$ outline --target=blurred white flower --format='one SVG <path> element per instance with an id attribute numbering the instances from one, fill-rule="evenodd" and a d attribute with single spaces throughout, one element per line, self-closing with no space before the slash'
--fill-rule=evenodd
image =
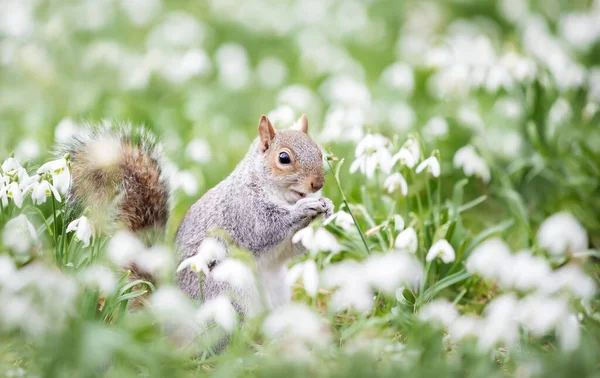
<path id="1" fill-rule="evenodd" d="M 554 102 L 549 111 L 548 118 L 549 130 L 548 132 L 551 137 L 555 132 L 557 127 L 561 125 L 565 124 L 571 120 L 573 113 L 571 106 L 568 101 L 563 98 L 559 98 Z"/>
<path id="2" fill-rule="evenodd" d="M 207 326 L 210 322 L 214 322 L 227 332 L 230 333 L 236 328 L 237 322 L 237 313 L 230 301 L 227 297 L 221 295 L 213 299 L 206 301 L 197 312 L 195 318 L 198 323 L 202 326 Z"/>
<path id="3" fill-rule="evenodd" d="M 558 297 L 554 298 L 542 296 L 535 294 L 526 296 L 518 304 L 515 315 L 518 321 L 523 325 L 536 337 L 541 337 L 547 334 L 557 326 L 568 314 L 568 302 L 563 298 Z"/>
<path id="4" fill-rule="evenodd" d="M 104 295 L 109 295 L 113 293 L 117 287 L 117 278 L 114 272 L 110 269 L 104 266 L 98 265 L 94 265 L 83 270 L 79 273 L 79 277 L 84 284 L 91 287 L 96 288 Z"/>
<path id="5" fill-rule="evenodd" d="M 142 242 L 132 233 L 125 231 L 118 231 L 110 240 L 108 244 L 108 256 L 111 261 L 118 266 L 122 267 L 126 267 L 133 262 L 136 261 L 137 256 L 141 254 L 146 248 Z"/>
<path id="6" fill-rule="evenodd" d="M 482 322 L 480 318 L 470 315 L 464 315 L 456 318 L 448 327 L 448 333 L 452 339 L 456 341 L 462 340 L 468 337 L 477 337 L 482 326 Z"/>
<path id="7" fill-rule="evenodd" d="M 297 341 L 308 343 L 314 345 L 324 345 L 328 343 L 330 335 L 326 325 L 322 321 L 320 317 L 304 305 L 296 303 L 291 303 L 276 309 L 264 320 L 262 328 L 265 335 L 272 340 L 277 339 L 286 343 Z"/>
<path id="8" fill-rule="evenodd" d="M 418 246 L 418 239 L 416 231 L 413 227 L 408 227 L 397 236 L 395 242 L 395 248 L 400 251 L 405 252 L 412 253 L 412 254 L 416 253 Z"/>
<path id="9" fill-rule="evenodd" d="M 161 0 L 120 0 L 119 3 L 124 10 L 131 21 L 134 25 L 142 26 L 147 24 L 153 20 L 158 15 L 162 8 Z"/>
<path id="10" fill-rule="evenodd" d="M 559 25 L 559 29 L 561 37 L 578 50 L 585 52 L 600 39 L 600 26 L 598 23 L 600 12 L 596 10 L 591 12 L 574 12 L 561 15 Z"/>
<path id="11" fill-rule="evenodd" d="M 93 232 L 87 217 L 81 215 L 81 217 L 71 222 L 68 226 L 66 232 L 68 233 L 74 231 L 76 231 L 75 235 L 76 239 L 82 242 L 84 247 L 89 246 L 90 242 Z"/>
<path id="12" fill-rule="evenodd" d="M 206 164 L 212 160 L 212 152 L 209 143 L 205 139 L 199 138 L 195 138 L 189 142 L 185 150 L 187 157 L 196 162 L 202 164 Z"/>
<path id="13" fill-rule="evenodd" d="M 280 105 L 280 106 L 268 113 L 268 118 L 276 128 L 287 128 L 291 126 L 296 120 L 296 116 L 295 112 L 291 106 L 285 105 Z"/>
<path id="14" fill-rule="evenodd" d="M 472 145 L 466 145 L 458 150 L 454 156 L 453 161 L 454 168 L 462 168 L 465 175 L 470 176 L 474 175 L 480 177 L 484 183 L 488 183 L 492 176 L 485 160 L 478 155 L 475 149 Z"/>
<path id="15" fill-rule="evenodd" d="M 250 73 L 249 61 L 246 50 L 241 45 L 233 43 L 228 43 L 220 46 L 216 51 L 215 56 L 218 65 L 219 75 L 219 81 L 223 86 L 232 90 L 237 91 L 244 89 L 248 86 L 251 78 Z"/>
<path id="16" fill-rule="evenodd" d="M 482 322 L 482 325 L 479 331 L 478 346 L 483 350 L 488 351 L 499 343 L 503 343 L 509 347 L 514 345 L 518 341 L 519 333 L 516 317 L 518 302 L 514 295 L 510 294 L 497 297 L 485 308 L 485 317 Z"/>
<path id="17" fill-rule="evenodd" d="M 422 132 L 424 136 L 427 140 L 442 139 L 448 135 L 449 131 L 449 127 L 447 121 L 443 117 L 437 116 L 430 119 L 423 127 Z"/>
<path id="18" fill-rule="evenodd" d="M 151 247 L 140 250 L 139 253 L 134 256 L 134 262 L 136 267 L 141 271 L 154 276 L 168 272 L 171 272 L 172 268 L 171 254 L 166 247 L 159 245 L 154 245 Z"/>
<path id="19" fill-rule="evenodd" d="M 211 73 L 212 68 L 212 64 L 209 57 L 205 51 L 197 48 L 193 48 L 182 54 L 172 53 L 165 57 L 164 60 L 160 66 L 160 73 L 170 82 L 176 85 L 184 84 L 194 77 L 204 77 Z"/>
<path id="20" fill-rule="evenodd" d="M 287 286 L 291 286 L 301 277 L 302 277 L 304 289 L 308 295 L 314 298 L 317 294 L 319 282 L 318 272 L 316 264 L 313 260 L 305 260 L 307 261 L 296 264 L 287 272 L 286 277 L 286 282 Z"/>
<path id="21" fill-rule="evenodd" d="M 5 225 L 3 230 L 2 239 L 5 246 L 6 246 L 18 254 L 25 254 L 30 252 L 37 239 L 37 235 L 34 227 L 24 214 L 22 214 L 8 221 Z"/>
<path id="22" fill-rule="evenodd" d="M 511 261 L 502 271 L 502 274 L 499 278 L 499 282 L 503 287 L 510 288 L 514 288 L 525 291 L 533 290 L 542 286 L 550 278 L 551 268 L 548 262 L 541 258 L 534 256 L 528 251 L 522 251 L 512 256 Z"/>
<path id="23" fill-rule="evenodd" d="M 347 211 L 340 210 L 335 213 L 328 218 L 323 222 L 323 226 L 326 226 L 333 222 L 337 226 L 341 228 L 346 231 L 354 230 L 355 228 L 354 221 L 352 217 Z"/>
<path id="24" fill-rule="evenodd" d="M 198 182 L 195 176 L 191 172 L 184 170 L 180 171 L 177 171 L 171 174 L 170 177 L 171 178 L 170 183 L 174 191 L 181 188 L 186 195 L 191 196 L 195 195 L 198 191 Z"/>
<path id="25" fill-rule="evenodd" d="M 398 214 L 395 214 L 394 217 L 394 228 L 396 232 L 400 232 L 400 231 L 404 230 L 405 226 L 405 222 L 402 216 Z"/>
<path id="26" fill-rule="evenodd" d="M 355 159 L 350 168 L 351 173 L 358 171 L 366 175 L 368 179 L 372 179 L 376 170 L 378 169 L 385 173 L 389 173 L 392 165 L 392 157 L 389 150 L 391 143 L 387 138 L 379 134 L 368 134 L 358 143 L 355 152 Z"/>
<path id="27" fill-rule="evenodd" d="M 323 271 L 321 277 L 323 287 L 332 289 L 337 288 L 332 295 L 329 305 L 333 311 L 340 311 L 352 308 L 359 312 L 364 312 L 370 310 L 373 304 L 373 295 L 364 268 L 357 262 L 350 260 L 346 260 L 339 263 L 327 266 Z"/>
<path id="28" fill-rule="evenodd" d="M 366 277 L 369 283 L 372 288 L 383 292 L 389 295 L 393 295 L 399 287 L 409 287 L 413 288 L 417 287 L 422 275 L 422 270 L 420 265 L 412 255 L 400 252 L 392 252 L 385 254 L 378 254 L 370 256 L 364 263 L 364 268 L 366 272 Z"/>
<path id="29" fill-rule="evenodd" d="M 226 282 L 237 288 L 245 288 L 254 284 L 254 275 L 251 268 L 238 259 L 229 258 L 219 262 L 213 270 L 209 274 L 215 281 Z"/>
<path id="30" fill-rule="evenodd" d="M 309 88 L 301 85 L 292 85 L 284 88 L 280 91 L 277 97 L 277 103 L 283 105 L 287 105 L 299 112 L 308 112 L 315 102 L 316 102 L 315 95 Z"/>
<path id="31" fill-rule="evenodd" d="M 452 304 L 448 300 L 444 299 L 437 299 L 433 301 L 426 304 L 420 309 L 419 313 L 419 317 L 422 321 L 438 323 L 445 327 L 450 326 L 458 317 L 458 313 Z"/>
<path id="32" fill-rule="evenodd" d="M 285 81 L 287 77 L 288 73 L 287 67 L 283 61 L 277 58 L 273 57 L 267 57 L 262 59 L 259 63 L 257 67 L 257 73 L 260 83 L 266 88 L 277 88 L 281 86 Z"/>
<path id="33" fill-rule="evenodd" d="M 214 238 L 206 238 L 198 248 L 197 254 L 191 257 L 184 259 L 180 264 L 177 269 L 178 272 L 188 267 L 195 272 L 203 271 L 205 275 L 211 274 L 207 265 L 213 261 L 221 261 L 227 257 L 227 251 L 220 241 Z"/>
<path id="34" fill-rule="evenodd" d="M 435 156 L 430 156 L 430 157 L 424 160 L 418 165 L 416 169 L 416 173 L 420 173 L 424 170 L 425 170 L 434 177 L 439 177 L 440 173 L 440 166 L 439 162 Z"/>
<path id="35" fill-rule="evenodd" d="M 438 257 L 446 264 L 455 261 L 455 252 L 453 247 L 449 244 L 447 240 L 443 239 L 440 239 L 433 244 L 429 250 L 426 256 L 426 261 L 430 262 Z"/>
<path id="36" fill-rule="evenodd" d="M 335 254 L 341 251 L 342 247 L 337 240 L 334 235 L 321 226 L 316 230 L 310 226 L 300 230 L 293 236 L 292 241 L 295 244 L 300 243 L 308 250 L 314 252 L 326 252 L 328 251 Z"/>
<path id="37" fill-rule="evenodd" d="M 80 132 L 79 126 L 70 118 L 63 118 L 55 128 L 54 136 L 56 141 L 60 143 L 66 142 L 70 140 L 73 136 Z"/>
<path id="38" fill-rule="evenodd" d="M 565 352 L 573 352 L 579 347 L 581 338 L 581 327 L 576 315 L 572 314 L 569 314 L 562 319 L 558 325 L 556 329 L 557 336 L 559 340 L 561 348 Z"/>
<path id="39" fill-rule="evenodd" d="M 0 197 L 2 204 L 4 207 L 8 206 L 8 198 L 11 198 L 16 206 L 19 208 L 21 208 L 24 198 L 24 194 L 21 190 L 17 182 L 13 182 L 3 188 L 0 184 Z"/>
<path id="40" fill-rule="evenodd" d="M 485 129 L 485 124 L 481 116 L 478 111 L 470 106 L 464 105 L 466 106 L 461 106 L 458 110 L 457 117 L 458 125 L 465 126 L 475 131 L 481 132 Z"/>
<path id="41" fill-rule="evenodd" d="M 541 290 L 544 293 L 550 294 L 558 292 L 562 290 L 569 292 L 573 295 L 586 301 L 591 299 L 595 294 L 597 289 L 594 280 L 590 277 L 578 266 L 574 264 L 569 264 L 554 271 L 544 284 Z"/>
<path id="42" fill-rule="evenodd" d="M 588 239 L 587 232 L 576 218 L 568 212 L 559 212 L 546 219 L 541 225 L 537 233 L 537 239 L 540 246 L 548 251 L 552 256 L 561 256 L 568 253 L 572 253 L 584 251 L 588 248 Z"/>
<path id="43" fill-rule="evenodd" d="M 504 241 L 498 238 L 492 238 L 483 242 L 474 249 L 467 260 L 466 267 L 469 272 L 476 273 L 488 280 L 500 281 L 504 276 L 505 269 L 512 269 L 512 254 L 510 249 Z"/>
<path id="44" fill-rule="evenodd" d="M 366 85 L 348 76 L 334 76 L 327 79 L 321 86 L 320 91 L 329 103 L 338 104 L 342 104 L 351 107 L 356 107 L 362 109 L 368 109 L 371 104 L 371 95 Z"/>
<path id="45" fill-rule="evenodd" d="M 156 49 L 175 48 L 193 48 L 201 45 L 204 40 L 207 33 L 205 25 L 201 23 L 193 16 L 188 13 L 180 11 L 174 11 L 167 14 L 162 22 L 153 28 L 148 35 L 146 43 L 149 49 L 158 48 Z"/>
<path id="46" fill-rule="evenodd" d="M 363 125 L 365 122 L 366 114 L 364 110 L 357 108 L 353 108 L 342 105 L 334 105 L 329 108 L 325 116 L 323 129 L 320 135 L 320 140 L 325 143 L 330 142 L 334 142 L 350 141 L 356 143 L 362 140 L 364 136 Z"/>
<path id="47" fill-rule="evenodd" d="M 46 163 L 41 166 L 37 171 L 38 174 L 42 174 L 47 173 L 51 174 L 52 178 L 52 183 L 53 187 L 57 189 L 60 193 L 64 194 L 68 191 L 70 184 L 71 178 L 69 169 L 68 164 L 65 158 L 54 160 Z"/>
<path id="48" fill-rule="evenodd" d="M 21 140 L 15 150 L 15 155 L 19 160 L 23 161 L 34 160 L 40 156 L 40 147 L 36 140 L 30 138 L 26 138 Z"/>
<path id="49" fill-rule="evenodd" d="M 390 124 L 395 131 L 400 133 L 405 132 L 411 129 L 414 124 L 416 120 L 416 116 L 414 110 L 405 102 L 397 102 L 388 110 L 388 120 Z"/>
<path id="50" fill-rule="evenodd" d="M 406 63 L 397 62 L 385 68 L 381 76 L 380 81 L 385 84 L 396 90 L 401 94 L 407 97 L 411 95 L 414 87 L 414 77 L 412 68 Z"/>
<path id="51" fill-rule="evenodd" d="M 387 177 L 383 185 L 390 194 L 398 190 L 405 196 L 408 194 L 408 185 L 401 173 L 393 173 Z"/>

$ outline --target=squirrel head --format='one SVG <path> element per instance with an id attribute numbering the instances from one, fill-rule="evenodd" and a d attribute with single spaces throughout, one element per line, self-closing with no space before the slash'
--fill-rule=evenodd
<path id="1" fill-rule="evenodd" d="M 268 182 L 285 201 L 292 204 L 303 198 L 319 192 L 324 187 L 323 163 L 321 150 L 308 134 L 308 121 L 304 113 L 298 122 L 300 130 L 281 130 L 276 132 L 270 120 L 264 115 L 260 118 L 258 129 L 258 153 L 262 158 Z"/>

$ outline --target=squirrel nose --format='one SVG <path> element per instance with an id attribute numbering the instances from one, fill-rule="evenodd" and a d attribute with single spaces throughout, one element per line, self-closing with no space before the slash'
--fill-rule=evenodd
<path id="1" fill-rule="evenodd" d="M 313 192 L 316 192 L 322 189 L 324 185 L 324 181 L 323 177 L 315 177 L 311 183 L 311 187 Z"/>

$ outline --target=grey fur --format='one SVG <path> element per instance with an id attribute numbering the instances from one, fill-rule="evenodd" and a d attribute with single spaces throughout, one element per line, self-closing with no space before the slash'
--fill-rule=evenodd
<path id="1" fill-rule="evenodd" d="M 266 153 L 262 152 L 257 140 L 251 147 L 246 156 L 230 176 L 209 191 L 190 208 L 177 233 L 176 241 L 182 260 L 196 254 L 199 246 L 211 230 L 225 231 L 235 245 L 251 252 L 255 259 L 267 303 L 259 303 L 261 296 L 253 286 L 242 290 L 214 280 L 209 276 L 204 278 L 202 292 L 206 301 L 224 293 L 234 294 L 233 304 L 242 316 L 264 306 L 275 307 L 290 299 L 283 282 L 286 261 L 305 252 L 301 246 L 292 244 L 291 239 L 296 232 L 306 226 L 319 215 L 330 215 L 333 208 L 331 201 L 321 196 L 318 192 L 292 203 L 284 197 L 290 187 L 314 177 L 322 182 L 322 157 L 317 145 L 304 133 L 289 130 L 279 132 L 272 141 L 270 149 L 277 149 L 284 146 L 293 152 L 298 168 L 288 174 L 275 174 L 270 167 Z M 179 282 L 181 289 L 193 299 L 200 300 L 200 285 L 198 274 L 188 269 L 180 271 Z"/>

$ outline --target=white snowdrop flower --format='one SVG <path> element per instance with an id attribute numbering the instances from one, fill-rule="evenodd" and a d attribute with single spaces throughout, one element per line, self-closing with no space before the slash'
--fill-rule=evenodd
<path id="1" fill-rule="evenodd" d="M 472 252 L 467 261 L 466 265 L 468 272 L 476 273 L 488 280 L 499 281 L 504 275 L 506 269 L 511 269 L 512 257 L 511 250 L 505 242 L 498 238 L 491 238 L 478 245 Z"/>
<path id="2" fill-rule="evenodd" d="M 15 155 L 18 159 L 23 161 L 34 160 L 40 156 L 40 147 L 38 143 L 34 139 L 30 138 L 26 138 L 21 140 L 19 144 L 15 150 Z"/>
<path id="3" fill-rule="evenodd" d="M 431 247 L 426 256 L 426 261 L 430 262 L 439 257 L 443 262 L 447 264 L 455 260 L 455 252 L 453 247 L 449 244 L 447 240 L 442 239 L 435 242 Z"/>
<path id="4" fill-rule="evenodd" d="M 440 173 L 440 166 L 439 162 L 435 156 L 430 156 L 430 157 L 426 159 L 419 164 L 416 169 L 416 173 L 420 173 L 425 170 L 429 173 L 434 177 L 439 177 Z"/>
<path id="5" fill-rule="evenodd" d="M 285 81 L 288 75 L 288 71 L 287 67 L 283 61 L 277 58 L 273 57 L 267 57 L 262 59 L 259 63 L 257 67 L 257 73 L 260 83 L 266 88 L 277 88 L 281 86 Z"/>
<path id="6" fill-rule="evenodd" d="M 228 43 L 219 47 L 216 52 L 216 59 L 218 64 L 219 74 L 219 82 L 225 87 L 235 91 L 241 90 L 247 87 L 250 81 L 250 70 L 247 53 L 245 49 L 241 45 L 233 43 Z"/>
<path id="7" fill-rule="evenodd" d="M 426 139 L 431 140 L 444 138 L 448 135 L 449 131 L 449 127 L 447 121 L 443 117 L 437 116 L 430 119 L 423 127 L 422 132 Z"/>
<path id="8" fill-rule="evenodd" d="M 542 292 L 549 294 L 555 293 L 564 290 L 570 292 L 575 296 L 584 300 L 590 300 L 595 294 L 597 289 L 594 280 L 585 273 L 581 268 L 574 264 L 569 264 L 553 272 L 545 284 L 541 289 Z"/>
<path id="9" fill-rule="evenodd" d="M 506 118 L 513 120 L 521 120 L 524 114 L 524 110 L 522 105 L 520 101 L 514 98 L 504 97 L 499 99 L 495 102 L 493 107 L 494 111 L 497 115 L 501 117 Z"/>
<path id="10" fill-rule="evenodd" d="M 467 315 L 463 315 L 465 316 L 460 316 L 448 326 L 448 333 L 453 341 L 459 341 L 464 339 L 468 337 L 477 337 L 482 322 L 480 318 L 473 316 Z"/>
<path id="11" fill-rule="evenodd" d="M 370 288 L 370 284 L 366 276 L 364 268 L 358 263 L 354 261 L 347 260 L 342 262 L 327 266 L 322 273 L 321 280 L 324 288 L 336 289 L 331 298 L 329 305 L 332 311 L 341 311 L 352 308 L 359 312 L 364 312 L 370 310 L 373 304 L 373 294 Z"/>
<path id="12" fill-rule="evenodd" d="M 171 180 L 170 179 L 171 186 L 174 191 L 181 188 L 186 195 L 191 196 L 195 195 L 198 191 L 199 184 L 195 176 L 191 172 L 184 170 L 176 172 L 170 176 Z"/>
<path id="13" fill-rule="evenodd" d="M 529 83 L 535 78 L 538 70 L 536 62 L 530 58 L 522 56 L 514 52 L 508 52 L 501 57 L 500 65 L 508 71 L 512 77 L 518 82 Z"/>
<path id="14" fill-rule="evenodd" d="M 34 227 L 24 214 L 22 214 L 8 221 L 5 225 L 3 231 L 3 238 L 2 238 L 4 245 L 19 254 L 25 254 L 30 252 L 37 239 L 37 235 Z"/>
<path id="15" fill-rule="evenodd" d="M 364 262 L 364 267 L 367 279 L 372 288 L 383 292 L 389 295 L 393 295 L 399 287 L 407 286 L 413 288 L 417 286 L 422 275 L 422 268 L 412 255 L 400 252 L 391 252 L 393 253 L 373 255 Z"/>
<path id="16" fill-rule="evenodd" d="M 371 95 L 367 87 L 364 83 L 360 82 L 349 76 L 334 76 L 327 79 L 321 86 L 320 91 L 329 103 L 340 104 L 352 107 L 357 107 L 363 109 L 368 109 L 371 104 Z"/>
<path id="17" fill-rule="evenodd" d="M 389 109 L 388 116 L 388 120 L 393 129 L 397 132 L 406 132 L 411 129 L 414 124 L 416 120 L 416 116 L 414 110 L 405 102 L 397 102 Z"/>
<path id="18" fill-rule="evenodd" d="M 465 175 L 470 176 L 479 176 L 484 183 L 489 183 L 492 176 L 485 160 L 478 155 L 475 149 L 472 145 L 468 145 L 459 149 L 454 156 L 453 161 L 454 168 L 462 168 Z"/>
<path id="19" fill-rule="evenodd" d="M 160 0 L 121 0 L 119 3 L 133 24 L 140 26 L 146 25 L 150 22 L 159 14 L 162 8 L 162 4 Z"/>
<path id="20" fill-rule="evenodd" d="M 54 136 L 56 141 L 61 143 L 69 141 L 71 138 L 80 132 L 80 127 L 70 118 L 63 118 L 55 128 Z"/>
<path id="21" fill-rule="evenodd" d="M 487 351 L 499 343 L 503 343 L 507 346 L 512 346 L 517 342 L 519 337 L 518 324 L 516 320 L 516 315 L 518 303 L 514 295 L 503 295 L 496 298 L 485 308 L 485 317 L 482 322 L 482 326 L 479 331 L 478 340 L 478 345 L 480 349 Z"/>
<path id="22" fill-rule="evenodd" d="M 414 76 L 412 68 L 407 63 L 396 62 L 384 69 L 380 79 L 381 82 L 396 90 L 403 95 L 408 96 L 412 94 L 414 87 Z"/>
<path id="23" fill-rule="evenodd" d="M 93 232 L 87 217 L 81 215 L 81 217 L 73 221 L 68 225 L 66 233 L 68 233 L 73 231 L 77 232 L 75 234 L 77 240 L 81 241 L 83 243 L 84 247 L 88 247 L 90 243 L 90 240 L 93 234 Z"/>
<path id="24" fill-rule="evenodd" d="M 46 180 L 42 180 L 41 182 L 32 184 L 32 188 L 33 190 L 31 196 L 34 204 L 39 205 L 45 203 L 47 198 L 53 195 L 58 202 L 62 201 L 61 197 L 56 188 L 52 185 Z"/>
<path id="25" fill-rule="evenodd" d="M 141 271 L 152 275 L 156 275 L 171 271 L 171 260 L 169 251 L 165 246 L 155 245 L 151 247 L 142 249 L 139 253 L 134 256 L 134 263 Z"/>
<path id="26" fill-rule="evenodd" d="M 300 277 L 302 277 L 304 289 L 308 295 L 314 298 L 317 294 L 319 282 L 318 271 L 316 264 L 313 260 L 309 260 L 295 265 L 286 273 L 286 283 L 288 287 L 292 286 Z"/>
<path id="27" fill-rule="evenodd" d="M 220 241 L 214 238 L 206 238 L 199 247 L 197 254 L 182 261 L 177 269 L 178 272 L 188 267 L 193 271 L 198 272 L 202 271 L 206 275 L 210 274 L 208 264 L 213 261 L 221 261 L 225 259 L 227 255 L 227 251 Z"/>
<path id="28" fill-rule="evenodd" d="M 559 212 L 546 219 L 541 225 L 537 233 L 537 239 L 540 246 L 545 249 L 553 256 L 561 256 L 567 253 L 581 252 L 588 248 L 588 236 L 586 231 L 580 223 L 574 216 L 567 212 Z"/>
<path id="29" fill-rule="evenodd" d="M 228 283 L 235 287 L 242 288 L 246 288 L 254 283 L 254 276 L 251 269 L 248 266 L 238 259 L 229 258 L 218 263 L 214 269 L 209 274 L 214 280 Z"/>
<path id="30" fill-rule="evenodd" d="M 351 215 L 347 211 L 340 210 L 332 215 L 323 222 L 323 226 L 326 226 L 333 222 L 337 226 L 341 228 L 346 231 L 354 230 L 355 228 L 354 221 Z"/>
<path id="31" fill-rule="evenodd" d="M 547 334 L 557 326 L 564 317 L 568 316 L 568 302 L 563 298 L 553 298 L 532 294 L 522 299 L 518 304 L 516 314 L 517 320 L 529 330 L 535 337 L 541 337 Z"/>
<path id="32" fill-rule="evenodd" d="M 48 173 L 52 175 L 52 184 L 60 193 L 64 194 L 68 191 L 70 184 L 71 178 L 69 169 L 68 164 L 65 158 L 55 160 L 51 161 L 44 164 L 37 170 L 37 173 L 40 174 Z"/>
<path id="33" fill-rule="evenodd" d="M 198 163 L 202 164 L 206 164 L 212 160 L 212 152 L 209 143 L 205 139 L 199 138 L 195 138 L 188 143 L 185 151 L 188 158 Z"/>
<path id="34" fill-rule="evenodd" d="M 406 181 L 401 173 L 393 173 L 387 177 L 383 185 L 390 194 L 400 190 L 400 191 L 404 197 L 408 194 L 408 185 Z"/>
<path id="35" fill-rule="evenodd" d="M 358 144 L 364 137 L 363 125 L 366 118 L 366 112 L 358 108 L 352 108 L 340 105 L 334 105 L 329 108 L 324 118 L 323 129 L 319 137 L 323 143 L 348 141 Z"/>
<path id="36" fill-rule="evenodd" d="M 290 303 L 274 310 L 263 322 L 262 329 L 265 335 L 272 340 L 278 339 L 287 343 L 295 340 L 316 345 L 325 345 L 329 340 L 329 333 L 326 325 L 322 323 L 320 317 L 304 305 L 296 303 Z"/>
<path id="37" fill-rule="evenodd" d="M 118 231 L 111 239 L 108 244 L 108 256 L 111 261 L 118 266 L 125 267 L 134 262 L 139 254 L 143 253 L 146 248 L 142 242 L 132 233 L 125 231 Z"/>
<path id="38" fill-rule="evenodd" d="M 366 175 L 368 179 L 372 179 L 376 170 L 378 169 L 385 173 L 389 173 L 391 169 L 392 159 L 389 149 L 391 144 L 388 138 L 378 134 L 368 134 L 358 143 L 355 152 L 355 159 L 350 168 L 351 173 L 358 171 Z"/>
<path id="39" fill-rule="evenodd" d="M 395 248 L 400 251 L 405 252 L 412 253 L 412 254 L 416 253 L 418 246 L 418 237 L 416 232 L 413 227 L 408 227 L 397 236 L 395 242 Z"/>
<path id="40" fill-rule="evenodd" d="M 398 214 L 395 214 L 394 217 L 394 228 L 396 232 L 400 232 L 400 231 L 404 230 L 405 226 L 405 222 L 402 216 Z"/>
<path id="41" fill-rule="evenodd" d="M 160 286 L 150 297 L 150 308 L 155 312 L 162 317 L 170 317 L 178 319 L 186 319 L 193 314 L 194 308 L 189 300 L 179 288 L 167 286 Z"/>
<path id="42" fill-rule="evenodd" d="M 307 87 L 300 85 L 292 85 L 284 88 L 280 91 L 277 97 L 277 103 L 284 105 L 288 105 L 299 112 L 307 112 L 315 102 L 315 95 L 312 90 Z"/>
<path id="43" fill-rule="evenodd" d="M 0 255 L 0 288 L 4 285 L 8 285 L 13 278 L 13 274 L 17 271 L 13 261 L 10 257 L 5 255 Z"/>
<path id="44" fill-rule="evenodd" d="M 287 128 L 296 121 L 296 116 L 295 112 L 292 107 L 286 105 L 282 105 L 268 113 L 268 117 L 276 128 Z"/>
<path id="45" fill-rule="evenodd" d="M 36 25 L 34 16 L 35 6 L 33 2 L 17 1 L 6 1 L 1 4 L 0 21 L 0 33 L 5 35 L 8 37 L 26 37 L 34 31 Z"/>
<path id="46" fill-rule="evenodd" d="M 23 168 L 17 159 L 10 157 L 3 162 L 1 166 L 2 170 L 5 174 L 10 175 L 14 175 L 18 173 L 19 171 L 23 170 Z"/>
<path id="47" fill-rule="evenodd" d="M 423 321 L 428 322 L 438 323 L 446 327 L 450 326 L 458 317 L 458 313 L 454 306 L 448 300 L 444 299 L 437 299 L 433 301 L 426 304 L 420 309 L 418 317 Z"/>
<path id="48" fill-rule="evenodd" d="M 577 49 L 584 52 L 586 51 L 597 42 L 600 37 L 600 28 L 598 25 L 598 19 L 599 11 L 594 12 L 574 12 L 562 15 L 561 16 L 559 24 L 559 29 L 561 37 Z"/>
<path id="49" fill-rule="evenodd" d="M 13 182 L 4 188 L 0 188 L 0 197 L 2 197 L 2 205 L 7 206 L 8 204 L 6 200 L 7 198 L 11 198 L 16 206 L 19 208 L 21 208 L 24 198 L 24 194 L 21 190 L 17 182 Z"/>
<path id="50" fill-rule="evenodd" d="M 517 22 L 524 19 L 529 13 L 528 6 L 528 2 L 525 0 L 501 0 L 498 4 L 499 11 L 502 16 L 509 21 L 513 22 Z"/>
<path id="51" fill-rule="evenodd" d="M 324 252 L 328 251 L 335 254 L 341 251 L 342 247 L 337 240 L 334 235 L 322 227 L 315 230 L 311 227 L 307 227 L 297 232 L 293 237 L 291 241 L 295 244 L 300 242 L 307 250 L 315 252 Z"/>
<path id="52" fill-rule="evenodd" d="M 555 101 L 551 107 L 548 115 L 548 119 L 550 128 L 550 134 L 553 134 L 557 126 L 562 125 L 566 123 L 572 119 L 573 113 L 571 106 L 568 101 L 563 98 L 560 98 Z"/>
<path id="53" fill-rule="evenodd" d="M 549 263 L 544 259 L 534 256 L 528 251 L 522 251 L 512 256 L 512 260 L 508 267 L 503 270 L 503 274 L 500 278 L 500 284 L 505 287 L 513 287 L 525 291 L 532 290 L 541 287 L 550 276 L 551 270 Z"/>
<path id="54" fill-rule="evenodd" d="M 457 120 L 459 124 L 467 127 L 473 130 L 478 131 L 483 131 L 485 127 L 485 124 L 481 116 L 478 111 L 468 106 L 463 106 L 459 108 L 457 116 Z"/>
<path id="55" fill-rule="evenodd" d="M 413 168 L 416 164 L 416 163 L 415 159 L 412 153 L 407 149 L 403 147 L 392 158 L 391 166 L 392 164 L 392 166 L 396 164 L 398 162 L 402 165 L 406 166 L 409 168 Z"/>
<path id="56" fill-rule="evenodd" d="M 581 338 L 581 327 L 576 315 L 570 314 L 563 318 L 557 327 L 556 333 L 560 343 L 561 349 L 565 352 L 571 352 L 575 351 L 579 347 Z"/>
<path id="57" fill-rule="evenodd" d="M 221 295 L 213 299 L 206 301 L 197 312 L 195 319 L 202 326 L 206 326 L 212 322 L 214 322 L 227 332 L 230 333 L 236 328 L 237 322 L 237 313 L 230 301 L 227 297 Z"/>
<path id="58" fill-rule="evenodd" d="M 498 156 L 508 160 L 514 159 L 518 157 L 523 149 L 524 143 L 523 138 L 519 132 L 514 130 L 497 129 L 495 130 L 489 130 L 484 137 L 487 143 L 487 148 L 493 153 Z"/>
<path id="59" fill-rule="evenodd" d="M 117 287 L 117 282 L 118 280 L 114 272 L 110 269 L 104 266 L 98 265 L 94 265 L 81 271 L 79 277 L 84 284 L 98 289 L 103 295 L 109 295 L 113 293 Z"/>
<path id="60" fill-rule="evenodd" d="M 585 106 L 582 112 L 582 116 L 584 120 L 588 121 L 594 118 L 594 117 L 600 110 L 600 105 L 597 103 L 592 102 L 588 102 Z"/>

